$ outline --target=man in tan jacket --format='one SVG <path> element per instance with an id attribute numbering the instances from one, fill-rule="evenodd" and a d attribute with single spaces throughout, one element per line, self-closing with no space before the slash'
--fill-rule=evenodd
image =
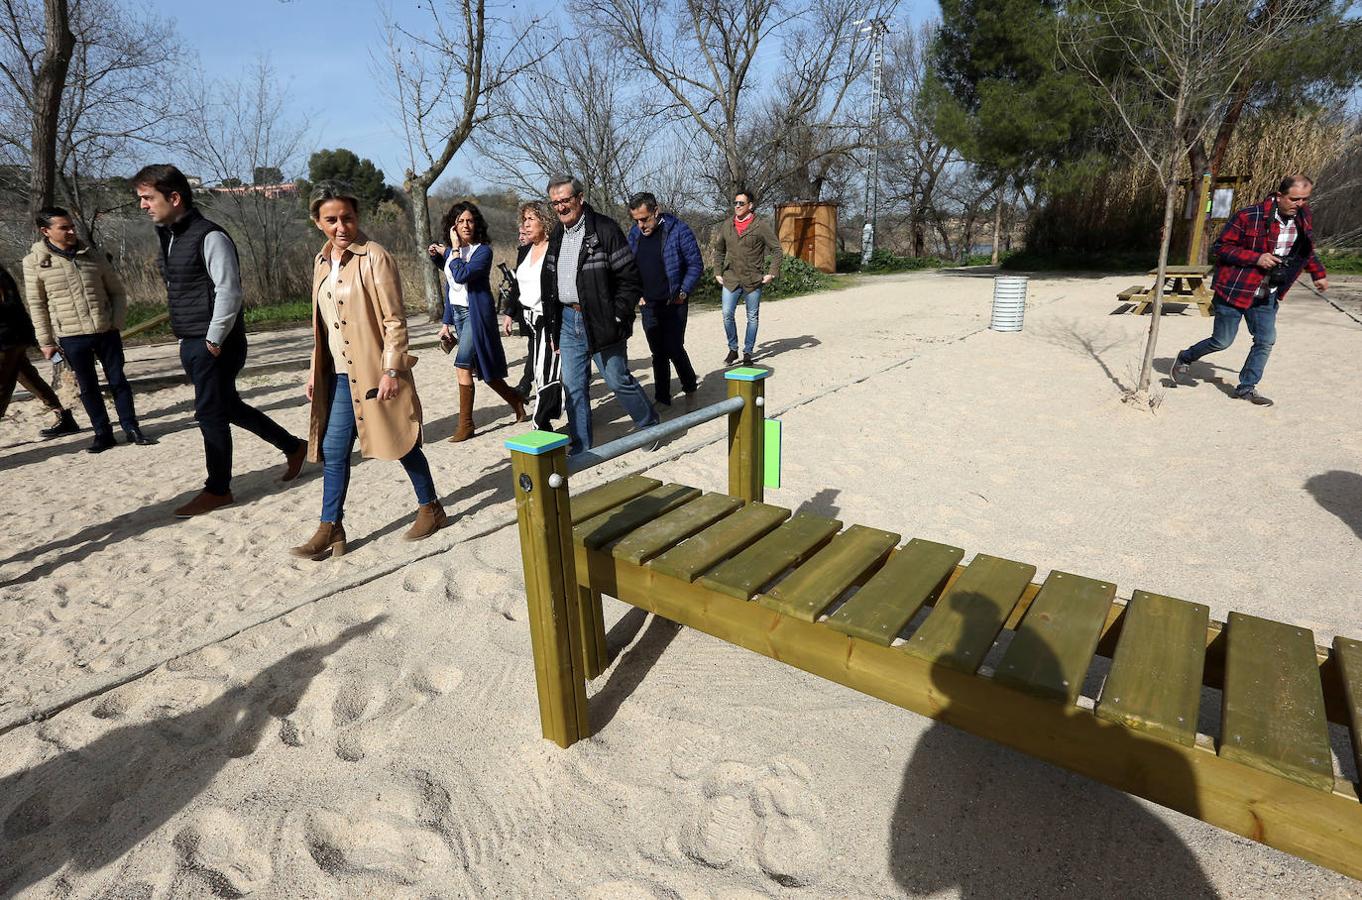
<path id="1" fill-rule="evenodd" d="M 36 222 L 42 236 L 23 260 L 26 301 L 42 354 L 51 360 L 59 348 L 77 378 L 81 399 L 95 435 L 87 453 L 101 453 L 117 444 L 101 392 L 95 362 L 99 360 L 113 396 L 118 417 L 129 443 L 144 445 L 153 443 L 139 428 L 130 386 L 124 373 L 124 352 L 120 334 L 126 314 L 126 294 L 120 279 L 102 253 L 79 241 L 70 214 L 62 208 L 49 207 L 39 211 Z"/>

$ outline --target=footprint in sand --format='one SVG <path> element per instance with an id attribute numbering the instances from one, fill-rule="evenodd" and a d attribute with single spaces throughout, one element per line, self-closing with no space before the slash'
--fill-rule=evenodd
<path id="1" fill-rule="evenodd" d="M 454 690 L 463 682 L 464 674 L 449 658 L 432 655 L 407 668 L 399 658 L 383 663 L 371 661 L 361 668 L 319 675 L 292 709 L 270 709 L 281 719 L 279 739 L 288 746 L 303 747 L 321 740 L 334 741 L 336 757 L 347 762 L 356 762 L 400 739 L 400 724 L 407 715 L 433 698 Z"/>
<path id="2" fill-rule="evenodd" d="M 298 824 L 286 826 L 287 837 L 301 842 L 320 872 L 348 882 L 350 887 L 378 888 L 381 883 L 415 884 L 429 877 L 465 870 L 468 860 L 459 858 L 453 832 L 460 814 L 454 810 L 449 789 L 428 772 L 417 771 L 402 779 L 386 778 L 370 785 L 363 799 L 355 798 L 337 807 L 307 810 Z"/>
<path id="3" fill-rule="evenodd" d="M 254 844 L 244 823 L 224 809 L 213 807 L 194 813 L 189 822 L 180 829 L 172 842 L 180 856 L 180 865 L 185 874 L 201 879 L 215 895 L 230 897 L 246 896 L 268 884 L 273 874 L 269 854 Z"/>
<path id="4" fill-rule="evenodd" d="M 405 569 L 402 585 L 404 590 L 408 592 L 426 595 L 430 594 L 445 582 L 445 576 L 439 567 L 428 565 L 413 565 Z"/>
<path id="5" fill-rule="evenodd" d="M 677 845 L 686 857 L 714 868 L 754 868 L 783 887 L 804 887 L 813 883 L 824 866 L 827 854 L 821 831 L 826 813 L 821 800 L 811 791 L 811 771 L 799 760 L 780 756 L 764 766 L 756 768 L 729 760 L 713 766 L 700 784 L 699 797 L 694 815 L 682 828 Z M 688 781 L 689 768 L 677 776 Z"/>

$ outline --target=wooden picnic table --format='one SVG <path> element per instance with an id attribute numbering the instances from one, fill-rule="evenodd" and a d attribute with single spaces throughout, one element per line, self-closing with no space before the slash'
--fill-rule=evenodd
<path id="1" fill-rule="evenodd" d="M 1170 302 L 1197 306 L 1204 317 L 1212 316 L 1211 306 L 1213 297 L 1209 284 L 1213 267 L 1207 266 L 1168 266 L 1165 270 L 1165 279 L 1163 299 L 1166 304 Z M 1154 285 L 1132 285 L 1118 295 L 1119 301 L 1130 304 L 1128 311 L 1141 315 L 1152 307 L 1154 296 Z M 1157 280 L 1158 269 L 1152 269 L 1146 275 Z"/>

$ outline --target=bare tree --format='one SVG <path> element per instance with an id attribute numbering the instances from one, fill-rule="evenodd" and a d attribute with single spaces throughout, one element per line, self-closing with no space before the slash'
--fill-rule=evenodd
<path id="1" fill-rule="evenodd" d="M 39 209 L 54 202 L 57 179 L 57 143 L 63 94 L 75 44 L 75 36 L 71 27 L 68 0 L 44 0 L 39 11 L 38 4 L 21 0 L 0 0 L 0 13 L 5 18 L 0 31 L 3 53 L 0 57 L 0 71 L 17 101 L 26 107 L 28 127 L 8 137 L 7 142 L 15 142 L 15 135 L 26 132 L 29 138 L 27 153 L 30 218 Z"/>
<path id="2" fill-rule="evenodd" d="M 936 27 L 929 22 L 916 30 L 905 30 L 887 43 L 884 86 L 887 114 L 884 126 L 882 161 L 886 174 L 884 200 L 888 208 L 900 210 L 909 231 L 912 256 L 926 256 L 928 229 L 945 227 L 937 203 L 939 186 L 947 179 L 952 168 L 965 165 L 956 150 L 946 142 L 937 129 L 936 99 L 941 87 L 931 77 L 927 56 L 936 36 Z"/>
<path id="3" fill-rule="evenodd" d="M 768 94 L 743 143 L 750 158 L 748 184 L 764 195 L 776 194 L 788 199 L 822 200 L 824 186 L 836 167 L 857 164 L 853 154 L 869 144 L 869 128 L 865 111 L 872 44 L 865 29 L 867 20 L 890 18 L 898 0 L 868 4 L 863 0 L 818 0 L 787 26 L 781 36 L 782 64 L 774 92 Z"/>
<path id="4" fill-rule="evenodd" d="M 563 39 L 555 29 L 537 35 L 542 61 L 518 74 L 491 103 L 499 126 L 480 131 L 472 140 L 490 166 L 484 174 L 491 180 L 525 196 L 542 196 L 548 177 L 559 172 L 576 175 L 584 182 L 588 203 L 609 214 L 622 208 L 627 198 L 657 167 L 645 164 L 645 146 L 656 134 L 655 119 L 638 113 L 642 99 L 628 72 L 595 56 L 581 54 L 582 38 Z"/>
<path id="5" fill-rule="evenodd" d="M 1060 20 L 1060 51 L 1064 60 L 1086 76 L 1100 98 L 1125 127 L 1131 154 L 1155 171 L 1166 196 L 1150 330 L 1136 388 L 1129 399 L 1147 408 L 1159 327 L 1178 180 L 1178 165 L 1231 101 L 1234 87 L 1257 56 L 1271 48 L 1281 35 L 1308 19 L 1315 0 L 1275 0 L 1275 15 L 1263 21 L 1254 16 L 1259 0 L 1076 0 Z"/>
<path id="6" fill-rule="evenodd" d="M 270 61 L 262 56 L 240 81 L 217 85 L 198 84 L 199 103 L 195 114 L 188 117 L 182 152 L 200 166 L 203 179 L 219 186 L 208 191 L 208 203 L 230 229 L 243 258 L 243 281 L 254 290 L 256 302 L 276 300 L 292 294 L 307 294 L 309 271 L 306 261 L 312 247 L 299 239 L 312 237 L 296 197 L 271 185 L 255 185 L 257 173 L 272 169 L 296 175 L 300 173 L 309 148 L 307 121 L 290 112 L 287 94 L 281 89 Z"/>
<path id="7" fill-rule="evenodd" d="M 386 58 L 392 77 L 388 92 L 399 110 L 410 163 L 404 175 L 404 188 L 410 200 L 414 229 L 413 251 L 423 276 L 427 305 L 433 318 L 438 316 L 442 302 L 435 271 L 426 262 L 426 249 L 431 242 L 429 192 L 473 133 L 496 113 L 491 101 L 508 81 L 540 60 L 526 51 L 526 35 L 539 22 L 536 18 L 518 27 L 490 15 L 487 0 L 445 0 L 424 5 L 430 14 L 423 29 L 406 27 L 389 15 L 385 23 Z"/>
<path id="8" fill-rule="evenodd" d="M 578 0 L 574 8 L 598 31 L 640 63 L 658 82 L 661 96 L 649 111 L 680 119 L 713 146 L 719 162 L 713 175 L 719 190 L 727 193 L 746 183 L 751 172 L 749 149 L 743 145 L 743 124 L 752 102 L 749 96 L 753 66 L 759 47 L 796 16 L 776 0 Z"/>
<path id="9" fill-rule="evenodd" d="M 109 187 L 104 181 L 115 171 L 125 171 L 139 148 L 170 142 L 175 130 L 169 119 L 185 104 L 175 90 L 175 62 L 166 59 L 160 48 L 176 40 L 172 25 L 149 13 L 130 13 L 113 0 L 82 0 L 71 7 L 68 23 L 75 39 L 63 85 L 59 88 L 52 192 L 47 204 L 61 196 L 88 237 L 96 239 L 100 215 L 128 202 L 128 191 Z M 0 75 L 10 89 L 0 92 L 0 159 L 20 167 L 29 167 L 36 137 L 33 112 L 41 103 L 35 84 L 20 75 L 28 71 L 46 34 L 37 24 L 40 5 L 36 0 L 3 0 L 0 4 Z"/>

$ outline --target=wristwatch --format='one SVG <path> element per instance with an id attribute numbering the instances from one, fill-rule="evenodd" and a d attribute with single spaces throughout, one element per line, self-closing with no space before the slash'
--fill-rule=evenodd
<path id="1" fill-rule="evenodd" d="M 398 378 L 399 374 L 398 370 L 389 368 L 384 370 L 384 374 L 388 377 L 394 378 Z"/>

